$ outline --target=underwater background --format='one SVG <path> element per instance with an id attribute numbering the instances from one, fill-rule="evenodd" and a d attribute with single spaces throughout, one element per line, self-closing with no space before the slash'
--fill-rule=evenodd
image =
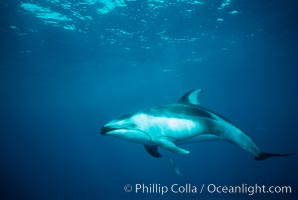
<path id="1" fill-rule="evenodd" d="M 0 5 L 0 127 L 0 199 L 7 199 L 201 199 L 298 199 L 298 160 L 293 158 L 272 158 L 262 161 L 255 161 L 252 155 L 231 144 L 220 141 L 204 142 L 184 146 L 192 153 L 188 155 L 177 155 L 161 150 L 165 154 L 173 158 L 183 175 L 177 176 L 166 158 L 156 159 L 149 155 L 142 146 L 99 134 L 101 126 L 118 116 L 153 106 L 176 102 L 186 91 L 198 88 L 204 89 L 198 100 L 202 105 L 228 118 L 248 133 L 263 151 L 281 153 L 298 153 L 297 141 L 298 105 L 298 0 L 270 0 L 266 1 L 252 0 L 78 0 L 74 1 L 54 0 L 1 0 Z M 171 185 L 175 183 L 182 185 L 188 184 L 197 185 L 199 191 L 202 184 L 231 185 L 254 185 L 279 186 L 288 185 L 292 187 L 292 194 L 218 194 L 212 193 L 154 194 L 127 193 L 122 188 L 127 184 L 150 184 Z"/>

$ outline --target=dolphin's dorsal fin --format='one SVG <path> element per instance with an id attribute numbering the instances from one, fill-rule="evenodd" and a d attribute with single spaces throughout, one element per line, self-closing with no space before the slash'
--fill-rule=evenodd
<path id="1" fill-rule="evenodd" d="M 202 91 L 202 89 L 195 89 L 197 90 L 192 90 L 188 92 L 183 96 L 180 98 L 178 102 L 181 103 L 186 103 L 196 105 L 200 105 L 199 101 L 198 100 L 198 96 Z"/>

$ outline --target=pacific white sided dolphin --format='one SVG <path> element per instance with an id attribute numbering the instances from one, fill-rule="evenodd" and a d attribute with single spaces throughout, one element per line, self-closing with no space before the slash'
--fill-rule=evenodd
<path id="1" fill-rule="evenodd" d="M 114 136 L 129 141 L 139 143 L 144 145 L 148 153 L 155 157 L 159 157 L 163 156 L 158 151 L 158 146 L 173 153 L 188 154 L 191 152 L 179 146 L 180 145 L 208 140 L 223 140 L 234 144 L 253 155 L 256 160 L 263 160 L 270 157 L 277 156 L 290 156 L 295 154 L 286 154 L 264 153 L 246 133 L 226 118 L 212 111 L 200 106 L 197 97 L 202 90 L 198 89 L 187 92 L 177 103 L 154 107 L 138 112 L 120 117 L 108 123 L 102 127 L 101 132 L 104 135 Z"/>

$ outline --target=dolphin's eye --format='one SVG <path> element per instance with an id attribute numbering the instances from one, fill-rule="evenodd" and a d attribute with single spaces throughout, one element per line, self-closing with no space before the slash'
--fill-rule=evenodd
<path id="1" fill-rule="evenodd" d="M 136 128 L 137 127 L 136 124 L 131 124 L 130 127 L 132 128 Z"/>

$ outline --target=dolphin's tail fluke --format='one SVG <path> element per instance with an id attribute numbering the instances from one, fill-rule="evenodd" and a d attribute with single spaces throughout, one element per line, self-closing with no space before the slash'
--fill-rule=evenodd
<path id="1" fill-rule="evenodd" d="M 278 157 L 293 156 L 297 154 L 294 153 L 284 154 L 268 153 L 261 152 L 261 153 L 258 154 L 260 155 L 255 156 L 255 160 L 262 161 L 260 160 L 264 160 L 271 157 Z"/>

